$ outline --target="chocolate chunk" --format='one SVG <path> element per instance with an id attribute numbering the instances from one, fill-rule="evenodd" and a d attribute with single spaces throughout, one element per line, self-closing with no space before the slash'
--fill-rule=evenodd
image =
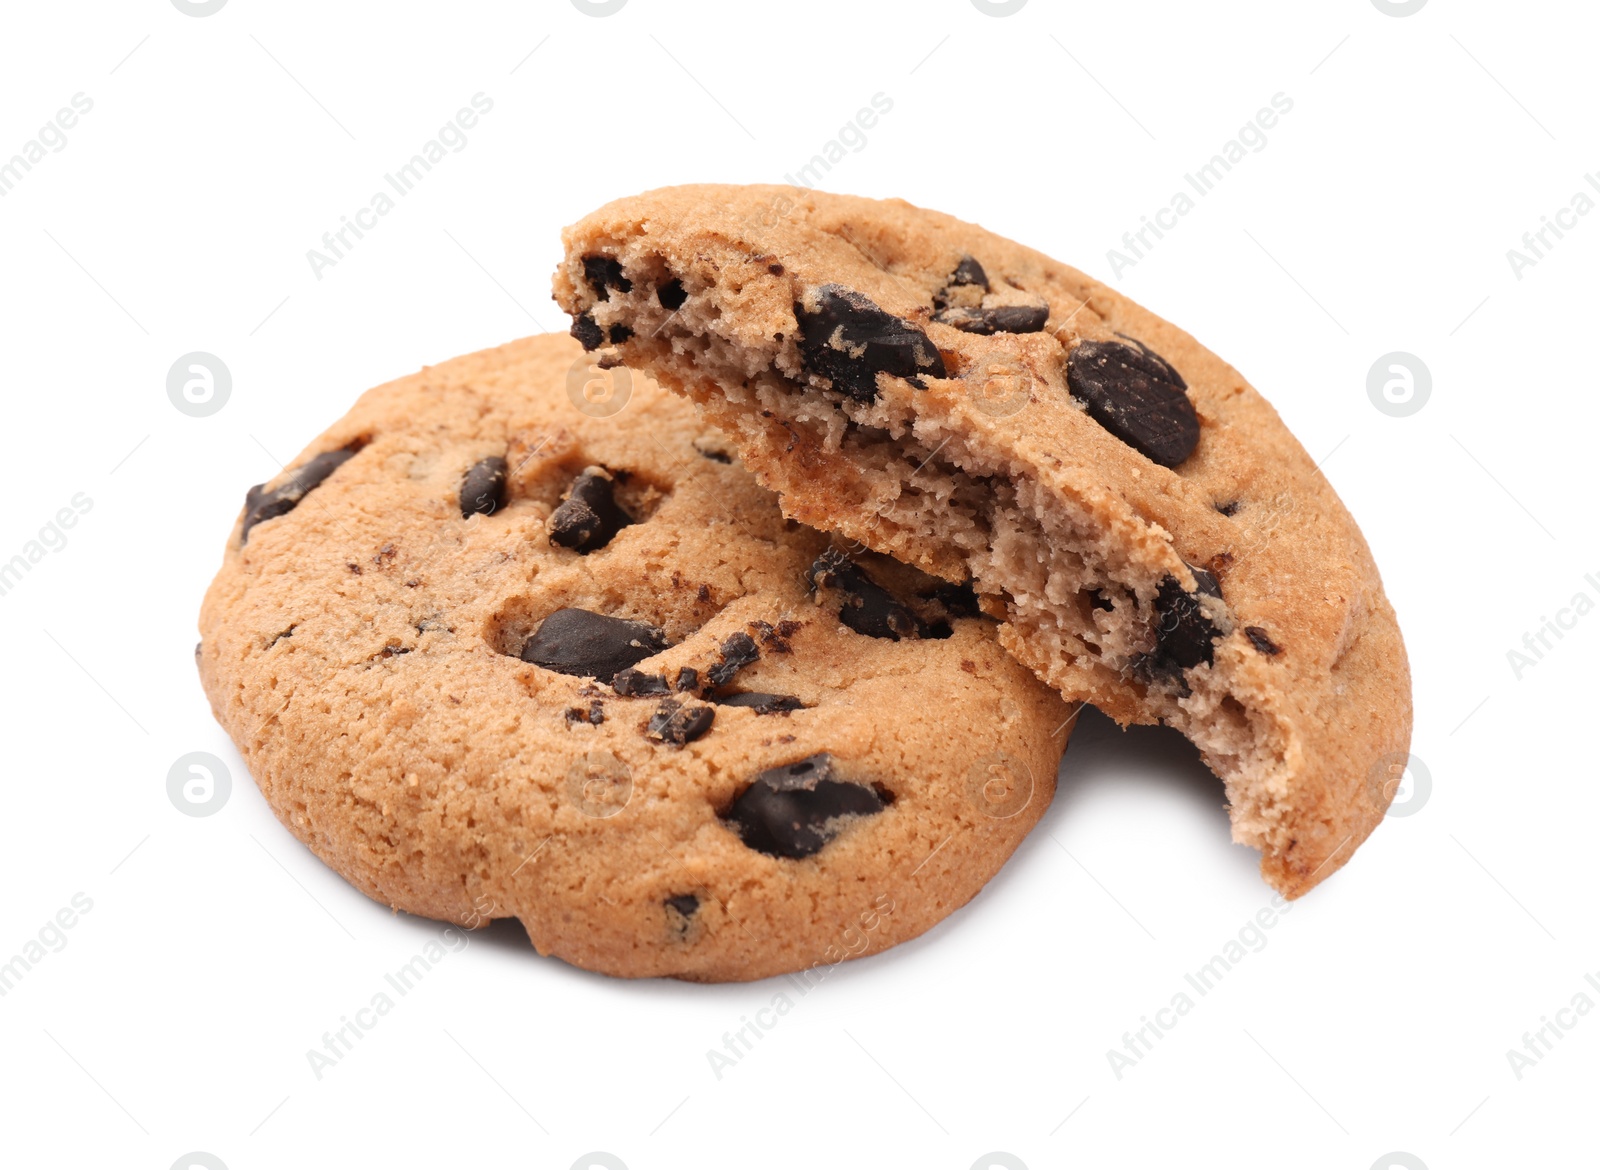
<path id="1" fill-rule="evenodd" d="M 590 255 L 583 258 L 585 278 L 596 297 L 603 300 L 609 297 L 609 288 L 614 287 L 624 294 L 632 290 L 632 283 L 624 274 L 620 263 L 616 258 L 603 255 Z"/>
<path id="2" fill-rule="evenodd" d="M 719 688 L 728 684 L 741 669 L 759 660 L 759 652 L 754 640 L 747 634 L 739 632 L 729 636 L 721 645 L 722 662 L 707 671 L 707 684 L 713 688 Z"/>
<path id="3" fill-rule="evenodd" d="M 701 684 L 698 671 L 694 668 L 681 668 L 678 673 L 674 689 L 681 693 L 691 693 L 698 694 L 701 690 Z"/>
<path id="4" fill-rule="evenodd" d="M 1068 360 L 1068 387 L 1073 396 L 1084 402 L 1090 415 L 1111 434 L 1162 466 L 1177 467 L 1191 454 L 1200 436 L 1199 420 L 1186 392 L 1186 382 L 1168 362 L 1138 342 L 1136 347 L 1115 342 L 1085 341 L 1073 350 Z"/>
<path id="5" fill-rule="evenodd" d="M 603 706 L 600 701 L 596 700 L 591 702 L 588 708 L 577 707 L 568 709 L 565 715 L 566 722 L 570 725 L 580 723 L 587 723 L 591 725 L 601 725 L 605 719 Z"/>
<path id="6" fill-rule="evenodd" d="M 603 468 L 591 466 L 574 480 L 566 500 L 556 508 L 548 523 L 551 542 L 584 555 L 602 548 L 622 529 L 633 523 L 633 518 L 614 502 L 615 481 Z"/>
<path id="7" fill-rule="evenodd" d="M 647 674 L 631 667 L 618 672 L 612 680 L 612 687 L 617 695 L 631 697 L 668 695 L 669 689 L 666 677 L 660 674 Z"/>
<path id="8" fill-rule="evenodd" d="M 609 684 L 617 674 L 667 648 L 669 644 L 663 632 L 648 623 L 623 619 L 575 608 L 563 608 L 548 615 L 535 633 L 524 646 L 520 656 L 523 661 L 563 674 L 595 678 Z"/>
<path id="9" fill-rule="evenodd" d="M 1232 517 L 1240 510 L 1241 502 L 1236 500 L 1214 505 L 1216 511 L 1227 517 Z"/>
<path id="10" fill-rule="evenodd" d="M 251 529 L 258 523 L 287 514 L 299 504 L 306 494 L 326 480 L 335 470 L 356 453 L 356 448 L 352 446 L 319 454 L 292 472 L 279 487 L 265 491 L 265 483 L 252 486 L 247 492 L 240 540 L 241 546 L 247 541 Z"/>
<path id="11" fill-rule="evenodd" d="M 469 468 L 462 481 L 459 492 L 459 503 L 463 518 L 477 514 L 490 515 L 503 506 L 508 469 L 506 460 L 501 457 L 488 457 L 476 463 Z"/>
<path id="12" fill-rule="evenodd" d="M 802 628 L 802 623 L 787 619 L 779 622 L 776 627 L 764 621 L 751 622 L 749 627 L 755 630 L 762 644 L 775 653 L 785 654 L 791 652 L 792 648 L 789 639 Z"/>
<path id="13" fill-rule="evenodd" d="M 721 706 L 727 706 L 749 708 L 762 715 L 788 712 L 805 708 L 803 702 L 794 696 L 757 692 L 736 692 L 718 696 L 712 696 L 711 701 Z"/>
<path id="14" fill-rule="evenodd" d="M 923 595 L 928 599 L 938 603 L 952 617 L 977 617 L 981 615 L 980 603 L 975 589 L 975 582 L 970 580 L 960 583 L 942 582 L 930 593 Z"/>
<path id="15" fill-rule="evenodd" d="M 1271 638 L 1265 629 L 1257 626 L 1247 626 L 1244 631 L 1251 643 L 1257 651 L 1269 656 L 1275 656 L 1281 653 L 1281 649 Z"/>
<path id="16" fill-rule="evenodd" d="M 673 279 L 664 283 L 657 288 L 656 296 L 660 305 L 670 311 L 677 311 L 686 301 L 688 295 L 680 279 Z"/>
<path id="17" fill-rule="evenodd" d="M 999 333 L 1021 334 L 1043 331 L 1050 311 L 1048 306 L 1013 305 L 988 308 L 956 308 L 944 309 L 934 315 L 934 320 L 969 333 L 984 335 Z"/>
<path id="18" fill-rule="evenodd" d="M 569 331 L 572 337 L 578 340 L 586 351 L 593 351 L 604 343 L 604 335 L 592 315 L 586 312 L 575 317 Z"/>
<path id="19" fill-rule="evenodd" d="M 989 291 L 990 285 L 985 271 L 979 262 L 971 256 L 964 256 L 946 282 L 947 287 L 976 286 L 982 288 L 985 292 Z"/>
<path id="20" fill-rule="evenodd" d="M 942 378 L 948 375 L 942 358 L 933 342 L 920 330 L 883 310 L 862 294 L 831 283 L 815 291 L 816 310 L 797 302 L 794 309 L 801 328 L 800 348 L 807 368 L 832 380 L 834 388 L 862 403 L 876 401 L 878 372 L 914 380 L 922 373 Z"/>
<path id="21" fill-rule="evenodd" d="M 711 728 L 715 715 L 715 709 L 709 706 L 686 706 L 674 699 L 667 699 L 662 701 L 648 723 L 647 734 L 652 739 L 680 746 L 698 738 Z"/>
<path id="22" fill-rule="evenodd" d="M 873 788 L 837 779 L 833 758 L 824 752 L 789 765 L 773 768 L 759 774 L 753 783 L 735 800 L 725 817 L 746 846 L 774 857 L 798 859 L 816 854 L 843 829 L 842 818 L 877 814 L 885 807 L 885 802 Z"/>
<path id="23" fill-rule="evenodd" d="M 1190 565 L 1197 584 L 1196 593 L 1186 593 L 1174 577 L 1166 577 L 1159 586 L 1155 606 L 1158 622 L 1156 630 L 1156 657 L 1160 665 L 1181 670 L 1213 662 L 1213 644 L 1220 631 L 1202 609 L 1200 597 L 1222 598 L 1216 578 L 1206 570 Z"/>
<path id="24" fill-rule="evenodd" d="M 864 635 L 898 641 L 902 637 L 915 637 L 919 631 L 916 617 L 886 590 L 871 580 L 863 570 L 837 549 L 829 548 L 817 559 L 806 573 L 811 589 L 834 588 L 845 594 L 846 599 L 839 613 L 840 621 L 849 628 Z"/>
<path id="25" fill-rule="evenodd" d="M 696 894 L 689 894 L 675 895 L 664 899 L 664 905 L 684 918 L 689 918 L 697 912 L 700 903 Z"/>

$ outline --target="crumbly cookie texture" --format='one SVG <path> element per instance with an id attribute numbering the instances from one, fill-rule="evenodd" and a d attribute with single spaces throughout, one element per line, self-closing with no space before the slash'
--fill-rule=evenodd
<path id="1" fill-rule="evenodd" d="M 553 288 L 578 337 L 603 363 L 636 365 L 693 399 L 795 519 L 858 541 L 950 581 L 969 580 L 1004 619 L 1003 644 L 1068 698 L 1092 703 L 1122 722 L 1162 722 L 1183 730 L 1225 782 L 1235 840 L 1262 850 L 1262 875 L 1285 895 L 1298 896 L 1338 869 L 1384 816 L 1410 742 L 1410 676 L 1399 629 L 1360 529 L 1269 404 L 1237 372 L 1182 331 L 1076 270 L 973 225 L 907 204 L 767 187 L 698 186 L 665 189 L 613 202 L 569 228 Z"/>
<path id="2" fill-rule="evenodd" d="M 608 395 L 576 341 L 551 334 L 460 358 L 372 390 L 269 483 L 252 489 L 201 611 L 200 675 L 211 703 L 280 820 L 315 853 L 368 895 L 400 910 L 469 925 L 515 915 L 540 952 L 613 975 L 738 981 L 830 964 L 914 937 L 972 898 L 1012 852 L 1048 805 L 1071 717 L 1067 705 L 1003 650 L 972 594 L 870 553 L 852 554 L 789 519 L 689 405 L 637 374 L 621 410 L 623 370 Z"/>

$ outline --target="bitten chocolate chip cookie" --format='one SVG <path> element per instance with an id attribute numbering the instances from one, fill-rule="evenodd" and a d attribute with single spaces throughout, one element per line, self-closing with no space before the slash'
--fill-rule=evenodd
<path id="1" fill-rule="evenodd" d="M 1238 373 L 1183 332 L 1078 271 L 972 225 L 906 204 L 766 187 L 670 188 L 611 203 L 568 230 L 554 293 L 601 362 L 637 364 L 695 400 L 792 517 L 858 541 L 950 581 L 971 581 L 1004 618 L 1003 643 L 1067 697 L 1093 703 L 1122 722 L 1163 722 L 1183 730 L 1225 782 L 1236 840 L 1261 849 L 1264 877 L 1292 897 L 1336 871 L 1382 818 L 1411 735 L 1410 682 L 1402 639 L 1369 551 L 1353 519 L 1273 410 Z"/>
<path id="2" fill-rule="evenodd" d="M 869 553 L 854 557 L 784 516 L 687 403 L 622 370 L 607 384 L 570 338 L 545 335 L 458 359 L 372 390 L 274 480 L 251 490 L 201 614 L 200 672 L 208 697 L 280 820 L 312 850 L 369 896 L 412 913 L 472 924 L 489 917 L 519 917 L 537 949 L 586 968 L 620 975 L 742 981 L 870 953 L 917 935 L 975 896 L 1049 804 L 1069 708 L 1003 651 L 971 594 Z"/>

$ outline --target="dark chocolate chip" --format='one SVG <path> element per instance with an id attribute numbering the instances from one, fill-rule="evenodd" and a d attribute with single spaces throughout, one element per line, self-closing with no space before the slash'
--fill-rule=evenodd
<path id="1" fill-rule="evenodd" d="M 873 788 L 837 779 L 833 758 L 824 752 L 791 764 L 763 771 L 734 802 L 724 819 L 730 823 L 746 846 L 774 857 L 798 859 L 816 854 L 841 831 L 843 818 L 879 814 L 886 804 Z"/>
<path id="2" fill-rule="evenodd" d="M 830 548 L 817 559 L 807 572 L 807 580 L 813 590 L 832 587 L 845 594 L 845 601 L 838 617 L 845 626 L 864 635 L 898 641 L 902 637 L 914 637 L 918 632 L 918 622 L 914 615 L 838 549 Z"/>
<path id="3" fill-rule="evenodd" d="M 563 608 L 548 615 L 535 633 L 524 646 L 520 656 L 523 661 L 563 674 L 596 678 L 608 684 L 620 672 L 669 647 L 664 632 L 647 623 L 622 619 L 575 608 Z"/>
<path id="4" fill-rule="evenodd" d="M 948 374 L 939 351 L 923 331 L 886 312 L 861 294 L 834 283 L 816 289 L 814 312 L 798 302 L 794 307 L 801 329 L 800 348 L 807 368 L 832 380 L 834 388 L 860 402 L 873 402 L 877 396 L 877 373 L 886 373 L 911 380 L 921 373 L 943 378 Z"/>
<path id="5" fill-rule="evenodd" d="M 578 340 L 586 351 L 592 351 L 600 347 L 604 341 L 604 334 L 590 313 L 582 313 L 575 317 L 569 331 L 572 337 Z"/>
<path id="6" fill-rule="evenodd" d="M 508 469 L 506 459 L 497 456 L 483 459 L 471 466 L 463 478 L 459 492 L 459 503 L 463 518 L 477 514 L 490 515 L 503 506 Z"/>
<path id="7" fill-rule="evenodd" d="M 981 287 L 985 292 L 989 291 L 990 285 L 985 271 L 979 262 L 971 256 L 965 256 L 959 263 L 946 282 L 947 287 L 974 286 Z"/>
<path id="8" fill-rule="evenodd" d="M 247 491 L 240 543 L 245 544 L 251 529 L 258 523 L 287 514 L 299 504 L 306 494 L 321 484 L 340 466 L 357 452 L 355 446 L 320 453 L 292 472 L 279 487 L 267 491 L 264 484 L 255 485 Z"/>
<path id="9" fill-rule="evenodd" d="M 674 689 L 681 693 L 700 693 L 701 685 L 698 671 L 694 668 L 681 668 L 678 673 Z"/>
<path id="10" fill-rule="evenodd" d="M 1244 631 L 1251 643 L 1257 651 L 1269 656 L 1275 656 L 1281 653 L 1281 649 L 1271 638 L 1265 629 L 1257 626 L 1247 626 Z"/>
<path id="11" fill-rule="evenodd" d="M 1217 512 L 1227 517 L 1232 517 L 1240 510 L 1241 502 L 1236 500 L 1214 505 Z"/>
<path id="12" fill-rule="evenodd" d="M 754 640 L 747 634 L 738 631 L 725 639 L 721 645 L 722 662 L 707 671 L 707 684 L 713 688 L 720 688 L 731 682 L 739 670 L 756 662 L 759 658 L 759 652 Z"/>
<path id="13" fill-rule="evenodd" d="M 974 582 L 970 580 L 960 583 L 942 582 L 930 593 L 923 595 L 942 606 L 950 617 L 977 617 L 981 615 L 981 609 Z"/>
<path id="14" fill-rule="evenodd" d="M 615 480 L 603 468 L 589 467 L 574 480 L 566 500 L 557 507 L 549 521 L 550 541 L 584 555 L 602 548 L 623 528 L 633 523 L 633 518 L 614 502 Z"/>
<path id="15" fill-rule="evenodd" d="M 1156 657 L 1161 665 L 1180 670 L 1213 662 L 1213 643 L 1221 633 L 1202 608 L 1201 596 L 1221 599 L 1221 591 L 1215 578 L 1209 571 L 1190 565 L 1197 584 L 1195 593 L 1186 593 L 1175 578 L 1168 576 L 1159 586 L 1155 606 L 1158 622 L 1156 632 Z"/>
<path id="16" fill-rule="evenodd" d="M 763 715 L 788 712 L 805 708 L 803 702 L 798 697 L 760 692 L 736 692 L 734 693 L 711 697 L 711 701 L 721 706 L 741 707 L 753 709 L 757 714 Z"/>
<path id="17" fill-rule="evenodd" d="M 664 905 L 684 918 L 689 918 L 697 912 L 700 904 L 698 897 L 693 893 L 671 896 L 664 900 Z"/>
<path id="18" fill-rule="evenodd" d="M 784 266 L 779 263 L 773 263 L 768 265 L 768 273 L 775 276 L 782 276 L 785 271 Z"/>
<path id="19" fill-rule="evenodd" d="M 566 722 L 570 725 L 580 723 L 586 723 L 592 725 L 601 725 L 605 719 L 603 705 L 597 700 L 591 702 L 588 708 L 576 707 L 568 709 L 565 715 Z"/>
<path id="20" fill-rule="evenodd" d="M 709 706 L 686 706 L 673 698 L 662 701 L 648 723 L 647 734 L 652 739 L 680 746 L 698 738 L 709 730 L 715 718 L 715 709 Z"/>
<path id="21" fill-rule="evenodd" d="M 666 677 L 660 674 L 647 674 L 631 667 L 618 672 L 612 680 L 612 688 L 619 696 L 636 697 L 665 695 L 670 693 Z"/>
<path id="22" fill-rule="evenodd" d="M 632 288 L 632 282 L 624 274 L 620 263 L 616 258 L 603 255 L 591 255 L 583 257 L 583 266 L 586 279 L 595 296 L 603 300 L 609 298 L 609 288 L 614 287 L 623 293 L 629 293 Z"/>
<path id="23" fill-rule="evenodd" d="M 658 301 L 662 307 L 670 311 L 677 311 L 686 301 L 688 295 L 680 279 L 672 279 L 658 286 L 656 294 Z"/>
<path id="24" fill-rule="evenodd" d="M 945 309 L 935 314 L 934 320 L 969 333 L 984 335 L 999 333 L 1023 334 L 1043 331 L 1049 316 L 1049 307 L 1020 305 L 985 308 L 957 308 Z"/>
<path id="25" fill-rule="evenodd" d="M 1068 387 L 1073 396 L 1084 402 L 1090 415 L 1111 434 L 1162 466 L 1177 467 L 1191 454 L 1200 437 L 1200 425 L 1193 406 L 1185 392 L 1187 383 L 1169 363 L 1143 345 L 1131 346 L 1116 342 L 1086 341 L 1073 350 L 1068 360 Z"/>

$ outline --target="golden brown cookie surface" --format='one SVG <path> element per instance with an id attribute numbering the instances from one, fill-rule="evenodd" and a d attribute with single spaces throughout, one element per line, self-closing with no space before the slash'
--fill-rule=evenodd
<path id="1" fill-rule="evenodd" d="M 968 615 L 970 598 L 879 557 L 828 555 L 828 538 L 788 520 L 688 405 L 637 374 L 617 412 L 571 339 L 544 335 L 457 359 L 373 390 L 249 501 L 202 608 L 200 669 L 208 696 L 274 810 L 297 837 L 369 896 L 409 912 L 466 923 L 515 915 L 541 951 L 609 974 L 745 980 L 877 951 L 922 932 L 978 893 L 1049 804 L 1068 708 L 999 647 L 991 620 Z"/>
<path id="2" fill-rule="evenodd" d="M 1360 529 L 1268 403 L 1235 370 L 1183 332 L 1078 271 L 975 226 L 906 204 L 767 187 L 669 187 L 610 204 L 570 228 L 554 288 L 579 337 L 606 361 L 634 363 L 692 398 L 793 516 L 953 581 L 970 580 L 1005 619 L 1004 644 L 1067 697 L 1093 703 L 1123 722 L 1168 722 L 1192 738 L 1227 785 L 1235 839 L 1262 850 L 1264 877 L 1295 897 L 1338 869 L 1384 815 L 1410 740 L 1410 677 L 1399 629 Z"/>

